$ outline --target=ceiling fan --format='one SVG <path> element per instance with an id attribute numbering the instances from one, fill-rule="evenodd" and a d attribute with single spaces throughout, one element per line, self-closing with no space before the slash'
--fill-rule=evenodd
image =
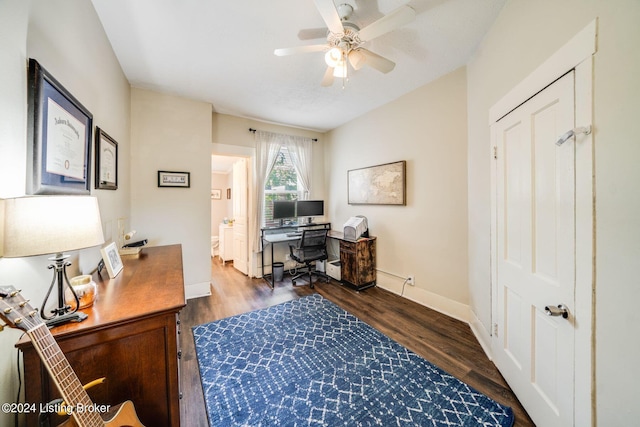
<path id="1" fill-rule="evenodd" d="M 322 86 L 329 86 L 333 84 L 335 77 L 346 79 L 348 75 L 348 64 L 358 71 L 363 65 L 367 65 L 383 73 L 387 73 L 393 70 L 395 66 L 394 62 L 362 47 L 365 43 L 377 37 L 392 31 L 414 20 L 416 15 L 415 10 L 406 5 L 398 8 L 362 29 L 355 24 L 349 21 L 353 8 L 350 4 L 341 4 L 337 8 L 332 0 L 314 0 L 317 8 L 328 28 L 326 44 L 300 46 L 296 47 L 276 49 L 273 53 L 278 56 L 283 56 L 301 53 L 320 52 L 325 51 L 325 61 L 328 67 L 322 80 Z"/>

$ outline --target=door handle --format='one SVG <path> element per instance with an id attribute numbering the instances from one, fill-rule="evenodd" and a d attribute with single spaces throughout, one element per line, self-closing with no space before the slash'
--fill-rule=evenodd
<path id="1" fill-rule="evenodd" d="M 557 306 L 545 306 L 545 313 L 549 316 L 561 316 L 566 319 L 566 317 L 567 319 L 569 314 L 568 310 L 566 306 L 562 304 L 561 304 Z"/>

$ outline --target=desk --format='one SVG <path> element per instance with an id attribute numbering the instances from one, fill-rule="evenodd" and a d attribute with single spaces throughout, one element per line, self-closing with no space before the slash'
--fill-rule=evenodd
<path id="1" fill-rule="evenodd" d="M 310 224 L 295 224 L 263 228 L 261 230 L 262 250 L 261 254 L 262 276 L 273 289 L 274 287 L 273 269 L 274 259 L 274 246 L 279 243 L 287 243 L 297 241 L 301 238 L 301 235 L 291 235 L 294 233 L 300 233 L 305 229 L 326 229 L 330 230 L 332 224 L 328 223 L 312 223 Z M 272 272 L 267 274 L 264 273 L 265 266 L 264 257 L 264 253 L 267 246 L 270 246 L 271 252 L 271 262 Z"/>
<path id="2" fill-rule="evenodd" d="M 329 223 L 313 224 L 311 226 L 329 229 L 327 237 L 339 241 L 340 248 L 341 276 L 341 282 L 359 290 L 365 289 L 376 285 L 376 237 L 361 238 L 356 241 L 345 240 L 342 232 L 330 230 L 330 222 Z M 273 289 L 274 285 L 273 274 L 264 274 L 264 252 L 267 245 L 271 245 L 271 263 L 273 267 L 274 257 L 274 244 L 297 241 L 301 237 L 287 235 L 301 230 L 310 225 L 305 225 L 299 226 L 295 225 L 267 228 L 262 229 L 261 237 L 263 245 L 262 258 L 262 276 Z"/>
<path id="3" fill-rule="evenodd" d="M 93 403 L 114 405 L 129 399 L 133 401 L 140 420 L 147 426 L 180 426 L 178 312 L 186 305 L 183 278 L 182 250 L 180 245 L 157 247 L 146 247 L 135 257 L 123 257 L 124 270 L 115 278 L 110 280 L 105 271 L 100 275 L 94 274 L 93 278 L 98 287 L 98 296 L 93 306 L 83 310 L 89 316 L 84 322 L 67 324 L 51 329 L 52 333 L 83 385 L 97 378 L 106 377 L 106 382 L 88 391 Z M 15 345 L 24 353 L 25 401 L 34 404 L 46 403 L 60 395 L 30 341 L 26 336 Z M 29 412 L 27 416 L 27 426 L 38 426 L 38 413 Z"/>

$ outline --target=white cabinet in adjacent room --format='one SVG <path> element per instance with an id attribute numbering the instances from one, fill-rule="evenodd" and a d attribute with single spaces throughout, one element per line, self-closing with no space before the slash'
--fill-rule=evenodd
<path id="1" fill-rule="evenodd" d="M 234 238 L 234 230 L 232 225 L 226 224 L 219 224 L 219 256 L 223 263 L 223 266 L 226 261 L 232 261 L 234 256 L 233 246 Z"/>

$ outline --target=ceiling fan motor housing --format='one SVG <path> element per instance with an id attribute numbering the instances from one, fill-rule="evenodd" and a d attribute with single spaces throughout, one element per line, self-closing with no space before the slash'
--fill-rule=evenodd
<path id="1" fill-rule="evenodd" d="M 344 3 L 337 7 L 337 11 L 339 16 L 342 21 L 344 21 L 348 20 L 350 16 L 353 12 L 354 10 L 352 6 L 348 4 Z"/>
<path id="2" fill-rule="evenodd" d="M 327 41 L 330 46 L 335 47 L 347 52 L 360 46 L 362 43 L 358 35 L 358 27 L 354 25 L 352 29 L 350 25 L 345 25 L 344 33 L 340 34 L 330 33 L 327 38 Z"/>

